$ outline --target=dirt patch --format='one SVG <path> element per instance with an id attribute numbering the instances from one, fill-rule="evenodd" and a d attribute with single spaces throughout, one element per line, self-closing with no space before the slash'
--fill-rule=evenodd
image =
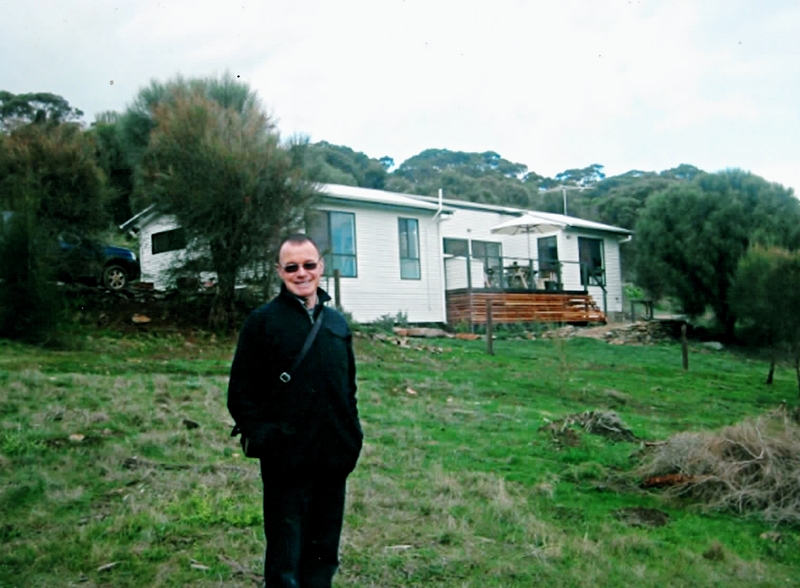
<path id="1" fill-rule="evenodd" d="M 588 411 L 570 415 L 545 425 L 539 429 L 551 432 L 556 440 L 568 436 L 565 432 L 571 430 L 572 425 L 577 425 L 590 434 L 600 435 L 614 441 L 624 441 L 633 442 L 639 440 L 636 436 L 613 411 Z"/>
<path id="2" fill-rule="evenodd" d="M 576 327 L 570 325 L 544 333 L 541 338 L 546 339 L 583 337 L 606 341 L 610 344 L 623 345 L 647 345 L 659 342 L 678 339 L 681 334 L 681 326 L 685 321 L 673 319 L 641 321 L 628 324 L 615 324 L 592 327 Z"/>
<path id="3" fill-rule="evenodd" d="M 99 435 L 72 435 L 61 437 L 52 437 L 44 440 L 44 444 L 48 447 L 53 449 L 87 447 L 100 445 L 108 439 Z"/>
<path id="4" fill-rule="evenodd" d="M 666 513 L 657 509 L 638 507 L 630 507 L 614 511 L 614 516 L 619 520 L 629 526 L 654 528 L 665 526 L 669 521 L 669 515 Z"/>

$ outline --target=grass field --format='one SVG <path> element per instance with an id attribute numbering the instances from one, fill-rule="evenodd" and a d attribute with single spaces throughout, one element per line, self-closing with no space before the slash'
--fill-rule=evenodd
<path id="1" fill-rule="evenodd" d="M 572 428 L 573 434 L 556 436 L 539 428 L 551 421 L 588 410 L 614 410 L 641 440 L 659 441 L 677 432 L 716 429 L 774 409 L 782 401 L 798 404 L 793 371 L 779 368 L 773 387 L 762 385 L 767 365 L 732 353 L 693 347 L 690 372 L 682 371 L 679 346 L 613 346 L 589 339 L 495 342 L 496 356 L 486 356 L 483 341 L 421 340 L 426 349 L 406 349 L 361 337 L 356 339 L 359 368 L 359 404 L 367 441 L 359 466 L 350 481 L 338 587 L 440 586 L 445 587 L 615 586 L 795 586 L 800 584 L 800 533 L 797 528 L 772 526 L 753 517 L 706 511 L 699 505 L 664 501 L 658 493 L 642 491 L 634 471 L 644 451 L 642 442 L 616 442 Z M 257 462 L 240 457 L 225 405 L 225 391 L 234 342 L 206 336 L 85 334 L 76 334 L 74 351 L 48 351 L 0 341 L 0 586 L 106 586 L 111 587 L 254 586 L 261 569 L 263 538 Z M 669 517 L 666 526 L 635 525 L 620 513 L 636 509 L 658 509 Z"/>

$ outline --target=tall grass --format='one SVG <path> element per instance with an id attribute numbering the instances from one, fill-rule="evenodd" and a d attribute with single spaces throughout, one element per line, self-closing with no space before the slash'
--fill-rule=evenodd
<path id="1" fill-rule="evenodd" d="M 800 555 L 797 529 L 701 508 L 692 502 L 664 502 L 658 493 L 642 490 L 635 470 L 642 460 L 642 443 L 614 442 L 578 429 L 558 437 L 542 425 L 587 410 L 614 410 L 641 440 L 662 441 L 676 433 L 715 430 L 762 413 L 795 396 L 793 373 L 779 370 L 773 389 L 762 386 L 763 364 L 729 353 L 692 349 L 692 371 L 682 372 L 679 346 L 622 347 L 591 340 L 549 341 L 497 341 L 493 358 L 485 354 L 482 342 L 438 341 L 443 353 L 401 348 L 358 337 L 359 403 L 367 441 L 358 468 L 350 480 L 338 587 L 433 586 L 452 587 L 607 586 L 795 586 Z M 239 455 L 224 402 L 233 341 L 194 340 L 190 345 L 179 337 L 86 335 L 80 350 L 52 352 L 0 341 L 0 586 L 253 586 L 260 572 L 263 543 L 258 464 Z M 670 522 L 658 528 L 631 526 L 615 513 L 630 508 L 659 509 Z"/>

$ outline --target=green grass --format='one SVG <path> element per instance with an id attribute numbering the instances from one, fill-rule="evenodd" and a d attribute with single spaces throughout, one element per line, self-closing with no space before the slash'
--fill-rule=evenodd
<path id="1" fill-rule="evenodd" d="M 798 403 L 792 370 L 779 369 L 772 388 L 762 385 L 767 365 L 737 354 L 692 348 L 690 372 L 682 371 L 679 346 L 613 346 L 586 338 L 567 341 L 496 341 L 494 357 L 485 354 L 483 342 L 436 341 L 445 350 L 439 355 L 358 338 L 359 403 L 367 441 L 358 467 L 348 483 L 348 506 L 337 586 L 369 587 L 422 586 L 462 587 L 599 586 L 793 586 L 800 566 L 800 534 L 794 528 L 773 528 L 757 518 L 705 511 L 700 505 L 664 502 L 657 493 L 643 492 L 632 472 L 642 457 L 641 443 L 617 443 L 578 431 L 571 443 L 561 442 L 539 427 L 570 414 L 597 409 L 616 411 L 639 438 L 657 441 L 679 431 L 715 429 L 767 411 L 783 402 Z M 240 457 L 224 404 L 233 340 L 82 333 L 71 351 L 46 351 L 0 340 L 0 586 L 253 586 L 261 567 L 263 538 L 258 463 Z M 658 528 L 630 527 L 614 514 L 629 507 L 657 508 L 669 515 L 669 524 Z M 184 419 L 200 424 L 188 430 Z"/>

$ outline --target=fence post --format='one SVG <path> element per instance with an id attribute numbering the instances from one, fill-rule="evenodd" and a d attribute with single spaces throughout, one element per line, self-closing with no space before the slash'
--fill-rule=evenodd
<path id="1" fill-rule="evenodd" d="M 469 324 L 471 333 L 475 333 L 474 316 L 474 300 L 472 283 L 471 260 L 469 250 L 466 255 L 466 270 L 468 285 L 467 283 L 468 290 L 469 312 Z"/>
<path id="2" fill-rule="evenodd" d="M 490 355 L 494 355 L 493 344 L 493 324 L 492 305 L 492 301 L 490 298 L 486 303 L 486 319 L 487 353 Z"/>
<path id="3" fill-rule="evenodd" d="M 341 273 L 339 269 L 335 269 L 333 273 L 334 277 L 334 300 L 335 308 L 340 311 L 342 310 L 341 299 L 340 285 L 340 281 Z"/>
<path id="4" fill-rule="evenodd" d="M 687 330 L 686 323 L 681 324 L 681 335 L 682 357 L 683 370 L 689 370 L 688 346 L 687 335 Z"/>

